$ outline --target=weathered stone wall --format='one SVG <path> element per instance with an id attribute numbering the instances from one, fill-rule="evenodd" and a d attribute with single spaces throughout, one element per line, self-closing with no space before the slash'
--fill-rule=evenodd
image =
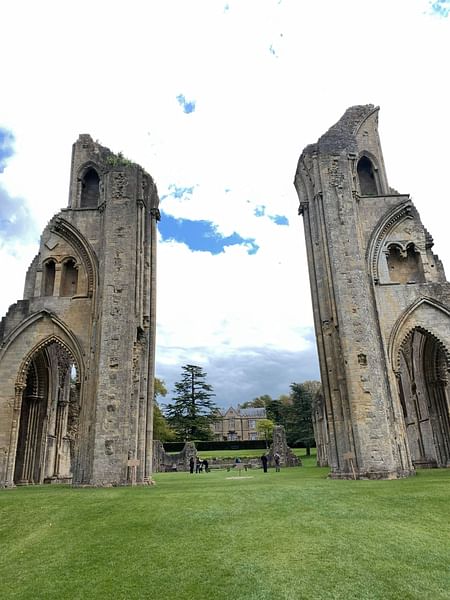
<path id="1" fill-rule="evenodd" d="M 274 456 L 277 452 L 280 456 L 280 465 L 285 467 L 302 466 L 300 458 L 296 456 L 287 444 L 284 426 L 276 425 L 273 431 L 273 440 L 269 452 L 267 453 L 268 457 L 268 465 L 274 466 Z"/>
<path id="2" fill-rule="evenodd" d="M 389 188 L 377 128 L 378 110 L 369 105 L 353 107 L 316 144 L 307 147 L 300 158 L 295 181 L 304 222 L 315 324 L 324 393 L 324 403 L 328 429 L 327 452 L 333 477 L 352 477 L 355 464 L 358 477 L 389 478 L 411 474 L 414 468 L 406 432 L 408 418 L 404 417 L 398 387 L 399 352 L 405 338 L 412 329 L 420 330 L 449 349 L 449 289 L 440 261 L 431 251 L 432 242 L 408 196 L 401 195 Z M 438 426 L 447 430 L 448 410 Z M 431 383 L 430 375 L 422 374 L 427 380 L 427 394 Z M 432 410 L 437 414 L 437 404 Z"/>
<path id="3" fill-rule="evenodd" d="M 130 460 L 135 462 L 138 483 L 151 473 L 156 281 L 156 221 L 159 217 L 157 192 L 152 178 L 137 165 L 118 156 L 96 143 L 87 135 L 81 135 L 73 148 L 69 206 L 53 217 L 42 234 L 39 251 L 27 272 L 23 300 L 12 306 L 0 325 L 0 457 L 0 485 L 14 485 L 16 457 L 32 455 L 36 467 L 28 469 L 30 483 L 41 483 L 48 474 L 53 455 L 61 452 L 64 458 L 55 462 L 71 466 L 74 483 L 95 485 L 126 484 L 130 479 Z M 46 369 L 54 380 L 59 367 L 50 365 L 50 351 L 53 344 L 59 345 L 76 367 L 79 384 L 77 424 L 72 423 L 72 436 L 66 432 L 69 415 L 60 408 L 58 414 L 65 415 L 66 424 L 58 422 L 59 448 L 54 447 L 56 438 L 48 428 L 48 420 L 41 416 L 65 405 L 60 390 L 44 380 Z M 40 416 L 34 427 L 40 448 L 22 448 L 25 439 L 20 433 L 24 420 L 24 407 Z M 38 397 L 31 392 L 30 369 L 34 369 L 41 391 Z"/>
<path id="4" fill-rule="evenodd" d="M 153 445 L 153 472 L 182 471 L 189 471 L 190 465 L 190 457 L 196 459 L 197 455 L 195 444 L 192 442 L 187 442 L 180 453 L 170 454 L 166 453 L 162 442 L 158 440 L 154 440 Z"/>

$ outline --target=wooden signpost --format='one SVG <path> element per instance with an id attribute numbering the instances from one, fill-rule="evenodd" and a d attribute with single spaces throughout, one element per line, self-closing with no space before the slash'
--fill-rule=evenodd
<path id="1" fill-rule="evenodd" d="M 140 460 L 138 459 L 129 459 L 127 464 L 131 471 L 131 485 L 134 486 L 136 485 L 136 481 L 137 477 L 136 476 L 137 468 L 140 464 Z"/>
<path id="2" fill-rule="evenodd" d="M 344 460 L 348 460 L 350 462 L 351 470 L 352 468 L 353 477 L 356 481 L 356 475 L 353 463 L 354 455 L 352 452 L 347 452 L 349 453 L 344 453 L 343 456 Z"/>

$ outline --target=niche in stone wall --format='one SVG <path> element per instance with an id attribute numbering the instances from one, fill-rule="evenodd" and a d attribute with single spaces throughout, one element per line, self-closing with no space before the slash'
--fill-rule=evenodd
<path id="1" fill-rule="evenodd" d="M 54 292 L 55 272 L 55 263 L 53 260 L 49 260 L 44 263 L 43 268 L 43 273 L 42 296 L 52 296 Z"/>
<path id="2" fill-rule="evenodd" d="M 410 283 L 423 283 L 425 280 L 420 252 L 416 248 L 412 242 L 403 248 L 397 244 L 391 244 L 388 248 L 387 257 L 388 269 L 391 282 L 403 284 Z"/>
<path id="3" fill-rule="evenodd" d="M 360 190 L 361 195 L 366 196 L 374 195 L 378 195 L 378 193 L 375 170 L 372 163 L 370 159 L 363 155 L 358 162 L 357 169 L 358 178 Z"/>
<path id="4" fill-rule="evenodd" d="M 91 168 L 86 171 L 81 182 L 81 189 L 80 208 L 97 208 L 99 203 L 100 191 L 100 182 L 99 177 L 95 169 Z"/>
<path id="5" fill-rule="evenodd" d="M 61 275 L 60 296 L 72 296 L 76 295 L 77 291 L 78 283 L 78 270 L 75 263 L 74 259 L 68 259 L 63 263 Z"/>

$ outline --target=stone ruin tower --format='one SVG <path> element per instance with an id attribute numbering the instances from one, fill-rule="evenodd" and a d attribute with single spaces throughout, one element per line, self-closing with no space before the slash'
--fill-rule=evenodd
<path id="1" fill-rule="evenodd" d="M 299 160 L 295 179 L 304 225 L 317 341 L 324 395 L 321 411 L 315 407 L 317 441 L 325 453 L 322 460 L 330 465 L 332 478 L 396 478 L 412 474 L 417 466 L 450 466 L 450 436 L 448 382 L 450 359 L 450 285 L 446 280 L 441 262 L 432 251 L 433 242 L 409 196 L 397 193 L 388 184 L 377 128 L 378 108 L 369 105 L 351 107 L 338 122 L 314 144 L 306 147 Z"/>
<path id="2" fill-rule="evenodd" d="M 97 485 L 125 484 L 131 481 L 143 482 L 152 472 L 152 408 L 154 373 L 156 267 L 156 222 L 159 218 L 157 190 L 152 178 L 140 167 L 94 142 L 89 135 L 81 135 L 73 147 L 69 200 L 68 206 L 52 218 L 42 234 L 39 251 L 27 272 L 23 299 L 12 305 L 0 325 L 0 486 L 54 482 Z"/>

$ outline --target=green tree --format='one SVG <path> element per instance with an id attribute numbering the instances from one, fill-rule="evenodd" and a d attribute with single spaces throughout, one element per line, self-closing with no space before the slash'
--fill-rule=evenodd
<path id="1" fill-rule="evenodd" d="M 154 382 L 154 387 L 155 399 L 159 396 L 164 397 L 166 396 L 168 392 L 164 380 L 155 377 Z"/>
<path id="2" fill-rule="evenodd" d="M 287 442 L 291 445 L 301 445 L 305 447 L 307 455 L 310 455 L 310 448 L 315 442 L 312 421 L 312 405 L 314 397 L 320 392 L 321 386 L 319 382 L 311 381 L 306 381 L 302 383 L 294 383 L 290 385 L 292 404 L 290 408 L 286 431 Z"/>
<path id="3" fill-rule="evenodd" d="M 256 423 L 256 428 L 258 432 L 263 434 L 266 444 L 266 448 L 268 448 L 268 442 L 272 435 L 274 427 L 274 422 L 269 419 L 259 419 Z"/>
<path id="4" fill-rule="evenodd" d="M 244 409 L 249 408 L 266 408 L 266 406 L 268 402 L 272 402 L 272 398 L 268 395 L 262 395 L 264 396 L 257 397 L 250 401 L 247 401 L 240 405 L 240 407 Z"/>
<path id="5" fill-rule="evenodd" d="M 175 430 L 178 439 L 186 441 L 210 439 L 214 436 L 210 426 L 216 419 L 218 408 L 211 398 L 215 395 L 212 386 L 206 383 L 206 374 L 200 366 L 187 364 L 182 367 L 182 376 L 181 381 L 175 383 L 173 402 L 167 405 L 165 413 L 169 426 Z"/>
<path id="6" fill-rule="evenodd" d="M 164 381 L 158 378 L 155 378 L 154 385 L 155 396 L 154 396 L 153 419 L 153 439 L 163 441 L 173 441 L 176 435 L 172 428 L 170 428 L 162 412 L 157 399 L 159 397 L 165 397 L 167 394 L 167 389 Z"/>
<path id="7" fill-rule="evenodd" d="M 266 414 L 268 418 L 278 425 L 285 425 L 286 417 L 286 409 L 283 403 L 278 399 L 271 399 L 266 405 Z"/>

